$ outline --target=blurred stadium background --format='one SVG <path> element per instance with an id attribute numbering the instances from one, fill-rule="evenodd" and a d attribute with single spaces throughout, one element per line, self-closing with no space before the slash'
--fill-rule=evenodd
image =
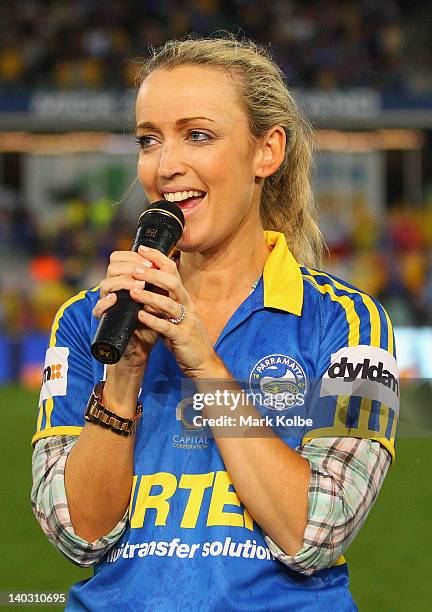
<path id="1" fill-rule="evenodd" d="M 431 455 L 432 301 L 432 85 L 431 10 L 428 1 L 356 0 L 250 2 L 246 0 L 85 0 L 19 0 L 0 4 L 0 399 L 4 417 L 1 518 L 4 551 L 0 563 L 0 590 L 63 590 L 89 574 L 64 560 L 45 539 L 31 513 L 29 501 L 31 449 L 29 440 L 35 427 L 37 396 L 48 331 L 59 304 L 79 290 L 96 285 L 104 275 L 110 251 L 129 248 L 144 197 L 135 183 L 136 147 L 133 136 L 132 87 L 137 60 L 149 46 L 193 32 L 207 36 L 222 28 L 270 46 L 298 100 L 318 131 L 314 183 L 322 224 L 332 254 L 327 269 L 377 297 L 389 311 L 395 325 L 398 355 L 404 383 L 398 459 L 363 530 L 348 552 L 353 590 L 361 610 L 429 610 L 432 589 L 428 576 L 431 566 L 427 545 L 432 535 L 428 510 L 432 497 L 428 470 Z"/>

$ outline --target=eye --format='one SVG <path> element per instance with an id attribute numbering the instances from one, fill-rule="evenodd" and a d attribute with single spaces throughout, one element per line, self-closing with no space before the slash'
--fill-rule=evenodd
<path id="1" fill-rule="evenodd" d="M 189 132 L 189 136 L 192 141 L 195 142 L 204 142 L 209 141 L 211 140 L 211 136 L 209 134 L 202 132 L 198 130 L 193 130 Z"/>
<path id="2" fill-rule="evenodd" d="M 141 149 L 146 149 L 150 147 L 155 142 L 157 142 L 155 138 L 154 137 L 145 135 L 146 136 L 140 136 L 135 138 L 135 140 L 138 145 Z"/>

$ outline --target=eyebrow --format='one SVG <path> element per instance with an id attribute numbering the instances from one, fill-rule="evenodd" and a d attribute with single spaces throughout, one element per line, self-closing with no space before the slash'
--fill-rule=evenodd
<path id="1" fill-rule="evenodd" d="M 182 118 L 177 120 L 176 123 L 177 126 L 181 126 L 190 122 L 197 120 L 205 120 L 210 122 L 214 122 L 213 120 L 207 117 L 200 116 L 196 116 L 194 117 L 190 117 Z M 157 129 L 157 126 L 150 122 L 142 122 L 135 127 L 138 128 L 142 128 Z"/>

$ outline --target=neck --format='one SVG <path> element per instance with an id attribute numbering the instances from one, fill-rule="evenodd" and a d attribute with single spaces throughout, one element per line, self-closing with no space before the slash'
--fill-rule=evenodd
<path id="1" fill-rule="evenodd" d="M 270 250 L 265 241 L 264 235 L 261 227 L 257 227 L 252 234 L 234 234 L 216 248 L 202 253 L 181 253 L 179 266 L 179 270 L 184 284 L 194 301 L 217 299 L 219 301 L 227 300 L 241 293 L 248 291 L 261 274 Z"/>

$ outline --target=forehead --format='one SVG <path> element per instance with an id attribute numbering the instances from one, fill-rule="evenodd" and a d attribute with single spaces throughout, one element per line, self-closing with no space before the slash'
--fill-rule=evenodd
<path id="1" fill-rule="evenodd" d="M 239 103 L 231 76 L 227 72 L 216 68 L 197 66 L 181 66 L 170 70 L 164 69 L 156 70 L 147 77 L 139 89 L 136 104 L 136 114 L 137 124 L 142 122 L 173 121 L 179 118 L 204 116 L 225 123 L 231 123 L 241 120 L 246 121 L 245 114 Z"/>

